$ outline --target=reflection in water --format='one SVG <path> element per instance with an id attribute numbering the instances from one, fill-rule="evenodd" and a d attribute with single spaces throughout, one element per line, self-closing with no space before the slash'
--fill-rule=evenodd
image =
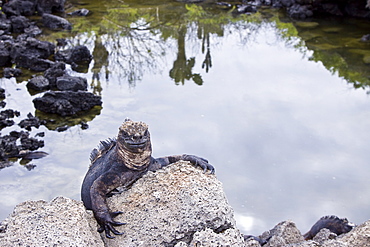
<path id="1" fill-rule="evenodd" d="M 98 21 L 93 21 L 98 27 L 91 28 L 99 40 L 104 38 L 105 42 L 95 41 L 94 53 L 97 57 L 94 67 L 94 78 L 99 78 L 98 72 L 101 60 L 106 59 L 104 55 L 108 49 L 111 70 L 119 71 L 121 78 L 126 78 L 129 83 L 134 86 L 136 82 L 142 80 L 144 74 L 148 72 L 155 74 L 161 71 L 163 58 L 169 54 L 176 51 L 171 39 L 177 39 L 177 56 L 173 63 L 173 67 L 169 72 L 169 76 L 174 80 L 175 84 L 184 84 L 188 79 L 199 85 L 203 85 L 203 80 L 200 74 L 192 71 L 197 62 L 195 56 L 187 56 L 185 48 L 187 41 L 197 39 L 205 56 L 201 66 L 208 73 L 212 65 L 210 39 L 211 35 L 223 36 L 225 27 L 234 26 L 243 29 L 258 29 L 259 16 L 253 16 L 241 15 L 234 17 L 227 11 L 220 9 L 215 5 L 211 8 L 207 5 L 204 7 L 196 5 L 186 5 L 174 2 L 170 2 L 164 5 L 152 6 L 129 4 L 131 5 L 121 5 L 117 3 L 105 3 L 113 6 L 106 7 L 107 13 L 101 16 L 94 16 L 102 19 Z M 74 19 L 74 21 L 83 23 L 83 25 L 76 23 L 74 30 L 81 32 L 92 32 L 85 27 L 91 27 L 91 24 L 87 24 L 85 19 Z M 81 43 L 81 35 L 68 38 L 77 39 L 74 43 Z M 254 19 L 254 23 L 249 21 Z"/>
<path id="2" fill-rule="evenodd" d="M 299 37 L 304 40 L 306 47 L 314 52 L 310 59 L 317 62 L 321 62 L 331 73 L 336 74 L 343 78 L 355 88 L 368 88 L 370 85 L 370 74 L 368 58 L 370 57 L 370 43 L 360 41 L 361 37 L 369 32 L 370 23 L 362 20 L 356 21 L 352 19 L 342 20 L 338 18 L 330 18 L 330 20 L 314 20 L 318 22 L 295 23 Z"/>
<path id="3" fill-rule="evenodd" d="M 359 223 L 369 218 L 368 162 L 369 116 L 368 99 L 362 90 L 348 90 L 338 75 L 357 86 L 368 87 L 366 67 L 355 55 L 355 64 L 345 54 L 362 54 L 368 51 L 364 44 L 360 48 L 347 50 L 344 43 L 323 42 L 334 35 L 332 28 L 317 34 L 314 30 L 324 25 L 318 21 L 315 28 L 279 21 L 279 12 L 269 11 L 265 14 L 231 16 L 231 12 L 208 5 L 187 5 L 172 1 L 155 1 L 139 3 L 135 1 L 113 1 L 105 2 L 92 0 L 85 6 L 94 14 L 85 18 L 71 17 L 75 30 L 71 33 L 58 32 L 42 38 L 53 40 L 62 36 L 70 39 L 73 45 L 82 44 L 87 45 L 95 57 L 87 73 L 71 72 L 90 79 L 91 91 L 103 97 L 103 107 L 79 117 L 89 123 L 89 128 L 82 131 L 76 118 L 57 119 L 51 129 L 64 124 L 72 126 L 65 132 L 48 131 L 43 125 L 38 131 L 45 131 L 45 149 L 50 155 L 42 160 L 35 161 L 36 168 L 29 172 L 17 165 L 0 171 L 0 196 L 1 218 L 5 218 L 15 204 L 28 199 L 41 199 L 50 200 L 58 194 L 78 199 L 82 179 L 87 169 L 89 153 L 102 140 L 116 135 L 118 126 L 127 117 L 149 123 L 153 134 L 153 146 L 156 157 L 182 152 L 193 153 L 206 157 L 216 166 L 218 178 L 222 181 L 229 200 L 236 212 L 238 222 L 245 233 L 258 234 L 282 220 L 293 219 L 303 232 L 324 214 L 337 214 Z M 13 80 L 1 79 L 0 83 L 7 93 L 7 106 L 21 111 L 23 116 L 34 109 L 31 103 L 33 96 L 28 93 L 24 82 L 17 83 Z M 357 32 L 367 29 L 356 27 Z"/>
<path id="4" fill-rule="evenodd" d="M 185 27 L 181 27 L 178 34 L 178 48 L 177 57 L 173 64 L 173 68 L 171 69 L 169 74 L 172 79 L 174 79 L 174 80 L 177 85 L 178 85 L 180 81 L 183 85 L 185 80 L 189 80 L 192 79 L 196 84 L 201 85 L 203 84 L 203 81 L 199 73 L 192 73 L 192 70 L 195 64 L 195 58 L 193 57 L 188 59 L 186 58 L 185 45 L 185 37 L 187 28 Z"/>
<path id="5" fill-rule="evenodd" d="M 206 47 L 206 53 L 205 58 L 202 64 L 202 68 L 205 69 L 208 74 L 209 69 L 212 67 L 212 63 L 210 51 L 210 37 L 209 33 L 206 33 L 203 38 L 202 41 L 202 53 L 204 53 L 205 49 L 205 45 Z"/>
<path id="6" fill-rule="evenodd" d="M 91 70 L 93 74 L 91 84 L 91 88 L 93 88 L 93 93 L 96 94 L 101 95 L 102 88 L 101 86 L 100 75 L 102 72 L 105 76 L 105 80 L 108 81 L 109 77 L 109 53 L 106 48 L 103 44 L 100 36 L 97 36 L 94 43 L 94 49 L 92 53 L 92 54 L 94 58 L 94 64 Z M 104 71 L 101 70 L 104 69 Z"/>

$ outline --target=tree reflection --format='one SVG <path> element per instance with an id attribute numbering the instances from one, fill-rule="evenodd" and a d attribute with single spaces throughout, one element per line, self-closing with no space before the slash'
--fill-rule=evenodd
<path id="1" fill-rule="evenodd" d="M 103 73 L 102 70 L 104 68 L 105 77 L 105 81 L 109 79 L 109 68 L 108 70 L 109 64 L 109 53 L 106 48 L 103 44 L 100 36 L 97 36 L 94 43 L 94 49 L 92 53 L 92 54 L 94 58 L 94 64 L 91 70 L 93 75 L 92 76 L 91 87 L 93 88 L 93 92 L 96 94 L 101 95 L 102 87 L 101 88 L 100 74 Z"/>
<path id="2" fill-rule="evenodd" d="M 169 76 L 178 85 L 190 80 L 199 85 L 204 84 L 201 73 L 193 72 L 196 62 L 196 56 L 188 57 L 186 51 L 189 42 L 198 43 L 204 56 L 201 66 L 205 73 L 209 72 L 212 67 L 211 44 L 211 35 L 222 37 L 225 29 L 233 25 L 240 25 L 240 21 L 245 20 L 243 25 L 247 26 L 251 24 L 247 20 L 250 16 L 243 15 L 235 17 L 230 12 L 205 5 L 186 5 L 176 2 L 169 2 L 165 4 L 154 5 L 139 5 L 134 3 L 106 2 L 102 15 L 93 15 L 84 19 L 74 19 L 73 21 L 80 21 L 84 24 L 78 23 L 74 25 L 75 32 L 84 33 L 93 31 L 96 36 L 93 49 L 94 63 L 92 70 L 93 75 L 91 84 L 95 92 L 100 94 L 101 88 L 100 83 L 101 77 L 107 80 L 112 70 L 119 78 L 127 80 L 131 86 L 135 86 L 136 82 L 141 80 L 146 72 L 153 74 L 160 72 L 164 65 L 163 60 L 169 53 L 175 53 L 176 57 L 169 72 Z M 173 46 L 171 40 L 176 40 L 177 48 Z M 76 36 L 75 39 L 81 39 L 81 36 Z M 92 23 L 87 23 L 90 18 Z M 191 31 L 194 26 L 196 31 Z"/>
<path id="3" fill-rule="evenodd" d="M 212 67 L 212 63 L 210 51 L 210 46 L 209 35 L 208 33 L 203 37 L 202 44 L 202 53 L 204 54 L 205 49 L 207 50 L 206 53 L 205 58 L 202 64 L 202 68 L 205 69 L 208 74 L 209 69 Z M 206 45 L 206 49 L 205 47 Z"/>
<path id="4" fill-rule="evenodd" d="M 196 58 L 192 57 L 188 59 L 186 58 L 185 45 L 185 37 L 187 28 L 185 27 L 181 27 L 179 31 L 178 37 L 177 41 L 178 47 L 177 57 L 173 64 L 173 68 L 171 69 L 169 74 L 172 79 L 174 79 L 174 80 L 177 85 L 181 82 L 183 85 L 186 79 L 187 80 L 193 79 L 193 80 L 196 84 L 200 85 L 204 84 L 200 74 L 194 73 L 192 73 L 192 70 L 195 64 L 195 59 Z"/>

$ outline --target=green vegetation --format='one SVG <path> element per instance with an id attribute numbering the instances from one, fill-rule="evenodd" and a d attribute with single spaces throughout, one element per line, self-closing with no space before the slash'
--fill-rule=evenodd
<path id="1" fill-rule="evenodd" d="M 169 74 L 176 84 L 182 84 L 190 80 L 199 85 L 204 84 L 200 73 L 193 72 L 194 65 L 198 62 L 202 63 L 202 67 L 207 73 L 212 67 L 212 37 L 225 37 L 225 31 L 239 32 L 246 36 L 241 39 L 241 45 L 246 45 L 250 37 L 257 33 L 263 25 L 271 25 L 275 27 L 276 34 L 285 44 L 298 50 L 312 61 L 320 62 L 330 71 L 338 75 L 353 84 L 355 88 L 370 86 L 369 62 L 370 58 L 369 45 L 359 43 L 360 34 L 354 33 L 352 24 L 329 22 L 320 19 L 313 22 L 296 22 L 288 21 L 278 10 L 261 10 L 254 14 L 235 14 L 236 6 L 222 7 L 212 3 L 196 4 L 186 4 L 174 1 L 155 1 L 147 4 L 132 0 L 130 1 L 90 1 L 89 8 L 94 14 L 86 18 L 73 17 L 69 19 L 73 24 L 73 31 L 52 33 L 46 38 L 51 39 L 65 37 L 71 40 L 76 44 L 93 44 L 95 56 L 93 69 L 94 77 L 92 88 L 96 87 L 99 93 L 99 74 L 104 67 L 107 78 L 109 70 L 120 71 L 120 77 L 125 78 L 133 85 L 140 79 L 147 70 L 153 73 L 160 70 L 164 58 L 170 49 L 173 54 L 173 40 L 177 46 L 177 55 Z M 196 61 L 196 57 L 189 57 L 185 48 L 189 39 L 198 41 L 204 56 L 203 61 Z M 370 26 L 362 24 L 361 28 L 365 29 Z M 247 36 L 245 30 L 249 30 Z"/>

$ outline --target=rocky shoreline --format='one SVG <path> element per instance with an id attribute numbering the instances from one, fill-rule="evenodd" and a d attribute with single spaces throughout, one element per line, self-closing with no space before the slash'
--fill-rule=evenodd
<path id="1" fill-rule="evenodd" d="M 91 212 L 84 209 L 82 202 L 63 197 L 58 197 L 49 202 L 41 201 L 26 201 L 16 206 L 13 212 L 0 226 L 0 245 L 5 247 L 16 246 L 161 246 L 170 247 L 201 246 L 276 247 L 280 246 L 293 247 L 342 247 L 346 246 L 363 247 L 370 246 L 370 220 L 356 227 L 349 232 L 338 236 L 326 229 L 322 229 L 312 240 L 305 241 L 300 231 L 293 222 L 289 220 L 281 222 L 272 229 L 267 231 L 256 237 L 244 236 L 237 227 L 233 211 L 226 198 L 221 184 L 214 175 L 206 174 L 200 169 L 193 166 L 187 162 L 180 161 L 156 172 L 150 172 L 136 182 L 131 188 L 109 198 L 108 203 L 112 211 L 124 211 L 122 215 L 117 216 L 117 220 L 128 223 L 118 228 L 125 233 L 108 240 L 103 233 L 99 234 L 97 230 L 98 226 Z"/>
<path id="2" fill-rule="evenodd" d="M 200 170 L 193 168 L 187 164 L 181 162 L 156 173 L 150 173 L 139 181 L 128 191 L 110 198 L 110 206 L 126 212 L 120 220 L 129 223 L 121 229 L 126 233 L 110 241 L 96 231 L 97 225 L 91 213 L 85 210 L 81 202 L 60 196 L 50 202 L 40 201 L 28 201 L 17 205 L 12 214 L 0 225 L 0 246 L 29 246 L 152 246 L 275 246 L 324 246 L 370 246 L 370 221 L 366 221 L 348 233 L 339 236 L 325 229 L 321 230 L 312 240 L 305 241 L 301 233 L 292 221 L 284 221 L 257 237 L 249 237 L 242 234 L 237 228 L 232 209 L 228 203 L 219 181 L 213 176 L 202 174 Z M 92 56 L 86 46 L 78 46 L 63 50 L 67 40 L 58 40 L 54 43 L 39 40 L 35 37 L 42 32 L 39 26 L 57 30 L 61 29 L 70 30 L 73 26 L 65 19 L 51 12 L 64 13 L 64 0 L 42 1 L 11 0 L 4 4 L 0 13 L 0 66 L 4 68 L 4 78 L 16 77 L 22 74 L 22 68 L 43 74 L 32 77 L 27 83 L 27 87 L 40 95 L 33 101 L 35 108 L 43 112 L 69 116 L 102 105 L 101 97 L 88 92 L 86 79 L 69 75 L 66 69 L 66 64 L 73 69 L 80 68 L 91 62 Z M 303 19 L 319 15 L 349 16 L 370 19 L 369 1 L 334 1 L 276 0 L 249 1 L 238 7 L 238 13 L 256 12 L 260 6 L 284 8 L 292 18 Z M 10 158 L 32 159 L 42 157 L 47 154 L 35 151 L 44 146 L 44 142 L 36 137 L 43 137 L 44 133 L 40 132 L 31 137 L 30 130 L 46 123 L 30 113 L 17 124 L 24 130 L 11 132 L 7 135 L 1 136 L 0 161 L 0 169 L 12 164 L 6 161 Z M 19 117 L 19 111 L 7 109 L 0 112 L 1 129 L 14 125 L 13 118 Z M 37 24 L 26 17 L 34 15 L 42 15 L 41 22 Z M 80 10 L 72 15 L 88 15 L 88 10 Z M 5 89 L 0 89 L 0 99 L 6 99 Z M 0 107 L 5 108 L 5 101 L 0 101 Z M 8 34 L 17 34 L 16 38 Z M 34 168 L 30 164 L 27 169 Z"/>
<path id="3" fill-rule="evenodd" d="M 43 0 L 32 1 L 26 0 L 11 0 L 1 4 L 0 19 L 0 67 L 3 67 L 4 78 L 18 77 L 22 75 L 22 70 L 30 70 L 36 74 L 28 80 L 27 89 L 39 96 L 33 100 L 34 107 L 41 112 L 57 114 L 61 116 L 67 116 L 74 115 L 80 112 L 89 110 L 95 106 L 102 106 L 101 97 L 87 91 L 87 82 L 85 78 L 69 75 L 66 69 L 67 64 L 73 69 L 88 66 L 92 59 L 92 55 L 86 46 L 79 45 L 66 49 L 67 40 L 56 40 L 55 43 L 39 40 L 35 38 L 42 33 L 42 27 L 54 30 L 70 30 L 73 26 L 65 19 L 52 13 L 65 14 L 64 8 L 65 0 L 55 0 L 51 1 Z M 48 123 L 29 113 L 26 119 L 21 120 L 17 125 L 26 130 L 14 131 L 7 135 L 0 136 L 0 169 L 12 165 L 8 160 L 12 158 L 21 158 L 28 160 L 44 157 L 47 153 L 34 151 L 44 146 L 44 141 L 35 138 L 44 136 L 44 132 L 37 133 L 34 137 L 29 137 L 32 129 Z M 20 111 L 8 109 L 0 112 L 0 129 L 15 125 L 14 117 L 20 117 Z M 5 107 L 6 91 L 0 87 L 1 108 Z M 81 16 L 88 15 L 88 11 L 79 10 L 68 14 Z M 33 21 L 29 18 L 38 15 L 42 17 L 40 21 Z M 86 123 L 81 123 L 83 130 L 88 127 Z M 63 131 L 68 128 L 57 128 L 56 131 Z M 33 169 L 32 165 L 26 169 Z"/>
<path id="4" fill-rule="evenodd" d="M 313 17 L 325 17 L 329 16 L 352 17 L 359 18 L 370 19 L 370 1 L 362 0 L 314 0 L 316 1 L 308 0 L 253 0 L 249 1 L 242 1 L 242 4 L 237 4 L 237 8 L 234 12 L 239 14 L 242 13 L 254 13 L 258 11 L 258 8 L 263 7 L 275 8 L 284 9 L 289 17 L 296 19 L 305 19 Z M 224 3 L 218 3 L 221 4 L 226 4 Z"/>

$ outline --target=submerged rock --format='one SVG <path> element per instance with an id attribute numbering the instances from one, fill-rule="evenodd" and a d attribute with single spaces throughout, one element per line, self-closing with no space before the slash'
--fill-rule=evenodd
<path id="1" fill-rule="evenodd" d="M 72 28 L 72 24 L 67 20 L 61 17 L 55 15 L 49 14 L 43 14 L 42 17 L 42 21 L 45 27 L 47 27 L 51 29 L 60 29 L 71 30 Z"/>

